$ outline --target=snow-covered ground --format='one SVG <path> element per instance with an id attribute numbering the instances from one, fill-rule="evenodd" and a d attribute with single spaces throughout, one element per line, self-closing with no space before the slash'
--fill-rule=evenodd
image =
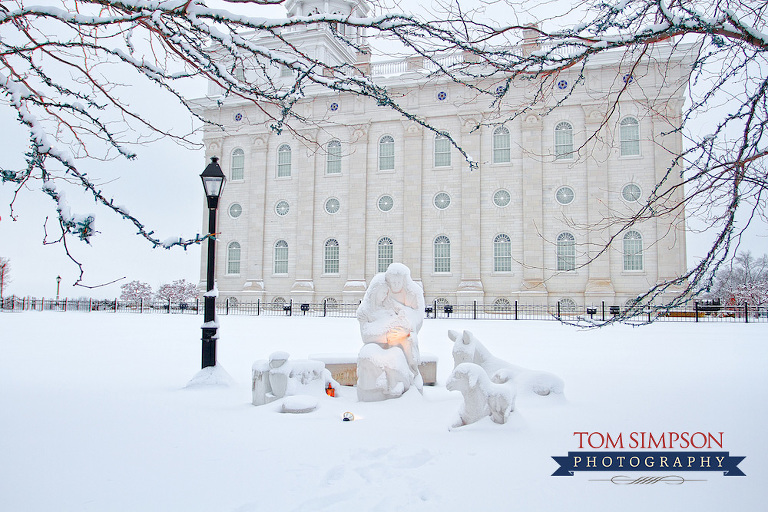
<path id="1" fill-rule="evenodd" d="M 766 510 L 768 489 L 768 324 L 657 324 L 640 328 L 617 326 L 585 332 L 553 322 L 426 320 L 420 335 L 421 351 L 439 356 L 438 385 L 385 403 L 359 403 L 354 388 L 342 388 L 336 398 L 321 398 L 319 410 L 305 415 L 278 414 L 277 405 L 251 406 L 250 364 L 280 349 L 299 359 L 314 353 L 356 353 L 362 345 L 355 319 L 223 317 L 217 360 L 237 383 L 230 387 L 184 387 L 199 369 L 201 316 L 30 312 L 0 315 L 0 511 L 54 511 L 235 511 L 527 511 Z M 552 458 L 578 449 L 577 431 L 613 433 L 648 432 L 723 432 L 724 450 L 747 459 L 739 464 L 746 477 L 726 476 L 717 472 L 676 474 L 692 480 L 682 484 L 618 485 L 601 480 L 618 473 L 578 473 L 571 477 L 552 477 L 557 465 Z M 494 354 L 522 366 L 554 372 L 565 380 L 565 402 L 519 400 L 505 426 L 486 420 L 450 431 L 462 397 L 443 386 L 453 366 L 447 329 L 471 330 Z M 356 414 L 353 422 L 340 421 L 345 410 Z"/>

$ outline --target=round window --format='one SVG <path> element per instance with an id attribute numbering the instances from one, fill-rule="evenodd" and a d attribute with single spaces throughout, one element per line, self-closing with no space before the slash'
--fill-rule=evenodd
<path id="1" fill-rule="evenodd" d="M 625 186 L 622 190 L 622 196 L 625 201 L 630 202 L 634 202 L 638 201 L 641 195 L 641 191 L 638 185 L 631 183 Z"/>
<path id="2" fill-rule="evenodd" d="M 447 99 L 447 93 L 443 91 L 439 91 L 437 95 L 437 99 L 440 101 L 445 101 L 443 100 Z"/>
<path id="3" fill-rule="evenodd" d="M 238 218 L 242 213 L 242 207 L 239 203 L 234 203 L 230 206 L 229 211 L 229 215 L 233 218 Z"/>
<path id="4" fill-rule="evenodd" d="M 286 215 L 289 211 L 289 205 L 287 201 L 281 200 L 276 204 L 275 209 L 276 213 L 281 216 L 282 216 Z"/>
<path id="5" fill-rule="evenodd" d="M 334 102 L 330 104 L 330 110 L 335 112 L 336 111 L 339 109 L 339 104 L 335 102 Z"/>
<path id="6" fill-rule="evenodd" d="M 568 86 L 568 82 L 565 80 L 559 80 L 557 84 L 558 89 L 563 90 L 567 88 Z"/>
<path id="7" fill-rule="evenodd" d="M 393 207 L 394 202 L 392 197 L 388 195 L 384 195 L 379 198 L 378 203 L 378 207 L 382 212 L 386 212 L 390 211 Z"/>
<path id="8" fill-rule="evenodd" d="M 334 214 L 338 212 L 340 208 L 340 203 L 338 199 L 334 198 L 329 198 L 325 204 L 325 208 L 326 212 L 330 214 Z"/>
<path id="9" fill-rule="evenodd" d="M 504 189 L 500 189 L 494 193 L 493 200 L 494 204 L 499 207 L 505 207 L 510 204 L 511 199 L 511 195 L 508 191 Z"/>
<path id="10" fill-rule="evenodd" d="M 562 205 L 567 205 L 571 203 L 574 199 L 575 195 L 573 189 L 567 186 L 564 186 L 559 188 L 556 192 L 556 200 Z"/>
<path id="11" fill-rule="evenodd" d="M 434 203 L 435 207 L 441 210 L 446 209 L 451 203 L 451 199 L 448 194 L 444 192 L 439 192 L 434 198 Z"/>

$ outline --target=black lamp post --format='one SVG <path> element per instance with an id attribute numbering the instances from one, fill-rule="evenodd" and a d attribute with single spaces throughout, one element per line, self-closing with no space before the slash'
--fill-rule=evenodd
<path id="1" fill-rule="evenodd" d="M 57 285 L 56 298 L 57 302 L 59 299 L 60 283 L 62 278 L 59 276 L 58 275 L 56 279 Z"/>
<path id="2" fill-rule="evenodd" d="M 204 325 L 202 329 L 202 368 L 216 365 L 216 352 L 217 328 L 215 322 L 215 295 L 210 292 L 214 289 L 215 273 L 215 250 L 216 212 L 219 199 L 226 179 L 218 163 L 218 157 L 212 157 L 211 162 L 205 169 L 201 175 L 209 211 L 209 236 L 207 242 L 208 251 L 207 260 L 207 278 L 206 293 L 204 297 Z"/>

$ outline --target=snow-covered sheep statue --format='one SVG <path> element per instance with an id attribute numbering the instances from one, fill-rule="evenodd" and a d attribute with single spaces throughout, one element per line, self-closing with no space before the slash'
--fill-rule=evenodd
<path id="1" fill-rule="evenodd" d="M 473 363 L 480 366 L 493 383 L 499 383 L 514 382 L 519 394 L 531 394 L 541 396 L 562 395 L 565 383 L 556 375 L 546 372 L 531 370 L 515 365 L 494 356 L 490 352 L 471 332 L 466 330 L 461 333 L 449 329 L 448 336 L 454 343 L 452 352 L 456 368 L 464 363 Z"/>
<path id="2" fill-rule="evenodd" d="M 408 267 L 400 263 L 391 263 L 386 272 L 374 276 L 357 311 L 357 316 L 364 345 L 358 356 L 357 369 L 357 389 L 359 401 L 376 401 L 399 397 L 412 386 L 422 391 L 423 381 L 418 368 L 420 361 L 417 335 L 422 325 L 425 305 L 422 288 L 412 280 Z"/>
<path id="3" fill-rule="evenodd" d="M 285 352 L 275 352 L 269 356 L 268 360 L 256 361 L 252 366 L 252 405 L 263 405 L 288 396 L 305 395 L 314 395 L 323 396 L 328 385 L 337 390 L 340 386 L 333 378 L 322 362 L 311 360 L 289 360 L 289 354 Z"/>
<path id="4" fill-rule="evenodd" d="M 463 396 L 463 403 L 459 411 L 459 418 L 452 424 L 453 428 L 471 424 L 489 416 L 495 422 L 501 424 L 506 423 L 508 416 L 514 409 L 516 392 L 514 384 L 510 382 L 499 384 L 491 382 L 483 368 L 473 363 L 461 363 L 455 367 L 446 384 L 448 390 L 461 392 Z"/>

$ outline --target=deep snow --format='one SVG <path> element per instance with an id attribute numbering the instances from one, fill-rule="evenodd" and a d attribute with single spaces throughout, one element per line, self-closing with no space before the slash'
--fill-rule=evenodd
<path id="1" fill-rule="evenodd" d="M 257 317 L 222 317 L 217 361 L 236 382 L 231 386 L 185 386 L 199 372 L 202 316 L 29 312 L 0 315 L 0 511 L 336 511 L 340 510 L 401 511 L 561 510 L 565 511 L 716 510 L 761 511 L 768 500 L 768 370 L 768 326 L 764 324 L 657 324 L 640 328 L 617 326 L 585 332 L 553 322 L 426 320 L 419 337 L 421 351 L 438 355 L 438 384 L 387 402 L 357 403 L 355 388 L 342 388 L 335 398 L 320 397 L 318 411 L 303 415 L 279 414 L 280 401 L 259 408 L 250 404 L 251 363 L 281 349 L 300 359 L 314 353 L 358 353 L 361 344 L 357 319 Z M 747 458 L 739 465 L 746 477 L 725 477 L 720 473 L 688 473 L 681 476 L 703 480 L 676 485 L 619 485 L 591 480 L 612 474 L 578 473 L 572 477 L 551 477 L 558 465 L 551 458 L 578 449 L 577 431 L 623 433 L 646 431 L 724 432 L 724 450 Z M 461 394 L 444 389 L 453 364 L 447 329 L 470 329 L 495 355 L 519 365 L 553 372 L 565 381 L 565 400 L 558 404 L 518 398 L 517 407 L 504 426 L 486 420 L 450 431 L 461 403 Z M 344 411 L 354 412 L 355 422 L 341 422 Z"/>

